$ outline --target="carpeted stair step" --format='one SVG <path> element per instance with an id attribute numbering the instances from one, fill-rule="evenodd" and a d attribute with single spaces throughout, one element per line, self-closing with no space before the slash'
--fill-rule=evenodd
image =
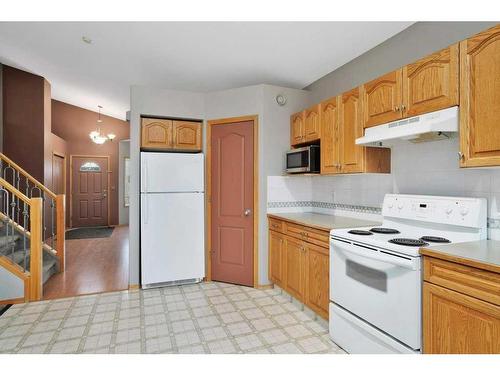
<path id="1" fill-rule="evenodd" d="M 44 284 L 48 281 L 51 276 L 57 272 L 57 263 L 56 259 L 52 258 L 46 260 L 44 257 L 43 268 L 43 284 Z"/>
<path id="2" fill-rule="evenodd" d="M 57 273 L 58 269 L 58 262 L 56 258 L 50 254 L 44 251 L 43 256 L 43 283 L 45 283 L 53 274 Z M 23 267 L 24 263 L 24 250 L 18 250 L 11 254 L 10 252 L 2 255 L 7 257 L 20 266 Z M 29 252 L 29 248 L 26 257 L 26 267 L 29 272 L 30 259 Z"/>
<path id="3" fill-rule="evenodd" d="M 12 235 L 6 236 L 4 235 L 0 237 L 0 252 L 4 252 L 2 250 L 7 247 L 10 248 L 10 246 L 20 239 L 20 236 L 18 235 Z"/>

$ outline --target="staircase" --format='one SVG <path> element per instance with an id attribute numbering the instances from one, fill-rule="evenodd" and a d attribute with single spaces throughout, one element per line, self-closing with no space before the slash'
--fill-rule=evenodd
<path id="1" fill-rule="evenodd" d="M 56 195 L 7 157 L 0 153 L 0 267 L 9 272 L 24 283 L 24 290 L 21 297 L 7 298 L 1 295 L 2 290 L 0 286 L 0 305 L 40 300 L 43 295 L 43 286 L 54 273 L 64 272 L 65 238 L 65 194 Z"/>

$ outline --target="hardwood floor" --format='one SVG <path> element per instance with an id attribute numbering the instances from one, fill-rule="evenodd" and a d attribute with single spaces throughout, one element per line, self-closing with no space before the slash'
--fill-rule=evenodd
<path id="1" fill-rule="evenodd" d="M 128 226 L 115 227 L 112 235 L 108 238 L 66 240 L 66 271 L 52 276 L 44 286 L 43 299 L 53 299 L 88 294 L 128 289 L 129 261 L 129 247 L 128 238 L 129 230 Z"/>

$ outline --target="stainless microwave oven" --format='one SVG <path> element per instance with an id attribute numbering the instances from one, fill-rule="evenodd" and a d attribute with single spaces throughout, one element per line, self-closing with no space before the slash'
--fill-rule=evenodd
<path id="1" fill-rule="evenodd" d="M 320 173 L 320 145 L 310 145 L 308 146 L 294 149 L 287 151 L 286 156 L 286 166 L 285 173 Z"/>

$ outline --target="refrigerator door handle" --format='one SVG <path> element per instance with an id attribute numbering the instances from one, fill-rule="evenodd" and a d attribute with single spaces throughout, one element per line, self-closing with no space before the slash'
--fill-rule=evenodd
<path id="1" fill-rule="evenodd" d="M 142 198 L 143 202 L 142 203 L 144 208 L 142 217 L 143 215 L 144 224 L 148 224 L 148 194 L 144 193 L 145 194 L 141 194 L 143 199 Z"/>
<path id="2" fill-rule="evenodd" d="M 147 160 L 143 160 L 143 187 L 144 192 L 148 193 L 148 170 L 147 166 L 148 166 Z"/>

